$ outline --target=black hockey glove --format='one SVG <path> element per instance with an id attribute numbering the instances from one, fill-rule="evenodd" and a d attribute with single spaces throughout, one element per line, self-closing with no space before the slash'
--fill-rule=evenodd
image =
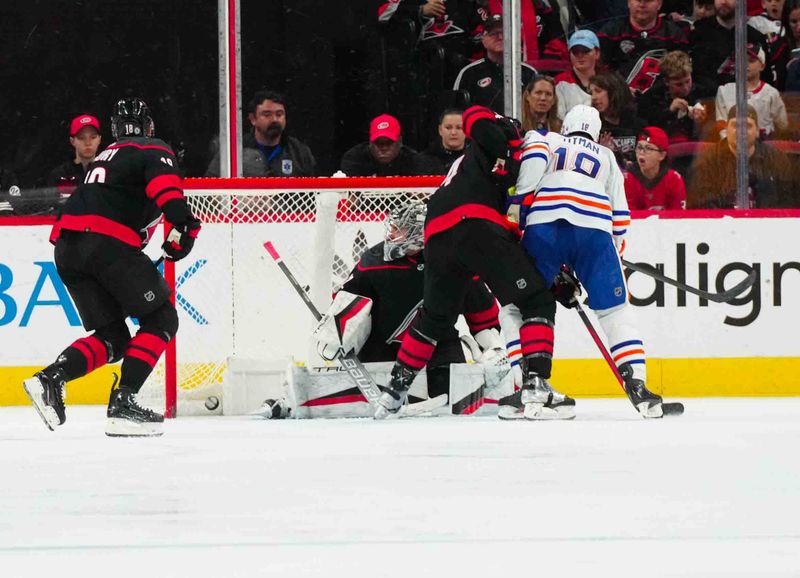
<path id="1" fill-rule="evenodd" d="M 192 216 L 187 222 L 173 227 L 162 246 L 166 258 L 172 261 L 178 261 L 188 255 L 192 250 L 195 240 L 199 233 L 201 228 L 201 222 Z"/>
<path id="2" fill-rule="evenodd" d="M 556 300 L 566 308 L 573 308 L 577 306 L 578 302 L 578 297 L 582 292 L 581 286 L 577 278 L 568 266 L 562 265 L 560 273 L 556 277 L 552 286 L 551 290 Z"/>

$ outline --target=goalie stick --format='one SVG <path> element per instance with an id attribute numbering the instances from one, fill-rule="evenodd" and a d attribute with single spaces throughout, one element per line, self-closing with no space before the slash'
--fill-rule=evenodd
<path id="1" fill-rule="evenodd" d="M 616 365 L 609 352 L 584 309 L 576 299 L 575 308 L 594 341 L 617 380 L 621 387 L 625 390 L 624 381 Z M 662 408 L 663 416 L 678 416 L 684 414 L 684 405 L 679 402 L 668 403 L 662 402 Z"/>
<path id="2" fill-rule="evenodd" d="M 642 273 L 660 281 L 713 302 L 722 303 L 728 302 L 753 285 L 757 277 L 756 271 L 752 270 L 745 279 L 733 287 L 723 292 L 715 293 L 696 288 L 666 276 L 657 269 L 648 265 L 635 263 L 622 259 L 622 264 L 629 269 L 633 271 Z"/>
<path id="3" fill-rule="evenodd" d="M 338 358 L 345 371 L 361 392 L 369 403 L 375 405 L 381 394 L 380 389 L 368 371 L 353 352 Z M 267 241 L 263 246 L 284 274 L 297 293 L 301 297 L 316 320 L 319 321 L 322 317 L 319 311 L 311 300 L 309 295 L 297 280 L 282 259 L 271 242 Z M 417 415 L 444 406 L 447 402 L 447 395 L 442 395 L 414 404 L 409 404 L 407 409 L 399 414 L 408 416 Z"/>

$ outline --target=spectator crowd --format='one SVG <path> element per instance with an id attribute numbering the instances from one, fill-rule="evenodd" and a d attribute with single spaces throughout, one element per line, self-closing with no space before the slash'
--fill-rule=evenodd
<path id="1" fill-rule="evenodd" d="M 800 153 L 800 112 L 795 94 L 800 92 L 800 0 L 762 0 L 748 2 L 747 51 L 747 153 L 750 163 L 748 207 L 736 207 L 735 34 L 736 0 L 612 0 L 589 2 L 574 0 L 522 0 L 521 21 L 520 120 L 524 130 L 559 131 L 564 115 L 579 103 L 597 108 L 603 125 L 599 142 L 612 150 L 625 175 L 626 192 L 631 209 L 800 207 L 800 167 L 792 159 Z M 470 144 L 464 134 L 460 113 L 475 103 L 504 113 L 504 48 L 502 2 L 498 0 L 385 0 L 377 2 L 376 24 L 390 43 L 397 30 L 412 30 L 416 40 L 405 56 L 429 92 L 420 101 L 420 117 L 427 118 L 427 139 L 405 142 L 407 110 L 393 110 L 390 104 L 370 121 L 366 140 L 340 152 L 339 170 L 349 176 L 443 175 Z M 307 177 L 321 174 L 311 146 L 291 133 L 291 103 L 278 91 L 263 89 L 252 94 L 246 106 L 242 156 L 244 177 Z M 0 214 L 53 214 L 82 178 L 103 143 L 98 111 L 77 111 L 69 127 L 69 155 L 33 187 L 21 187 L 11 169 L 0 165 Z M 205 176 L 220 176 L 219 143 L 214 142 Z"/>

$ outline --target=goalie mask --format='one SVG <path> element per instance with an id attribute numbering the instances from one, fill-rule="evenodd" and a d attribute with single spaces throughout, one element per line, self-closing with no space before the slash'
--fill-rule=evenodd
<path id="1" fill-rule="evenodd" d="M 385 220 L 384 251 L 384 261 L 391 261 L 402 258 L 406 255 L 416 253 L 422 250 L 424 243 L 424 226 L 428 207 L 423 202 L 413 202 L 403 207 L 392 211 Z"/>
<path id="2" fill-rule="evenodd" d="M 118 101 L 114 107 L 111 119 L 111 131 L 114 138 L 117 139 L 125 137 L 152 137 L 154 134 L 154 124 L 148 107 L 144 101 L 138 98 L 125 98 Z"/>

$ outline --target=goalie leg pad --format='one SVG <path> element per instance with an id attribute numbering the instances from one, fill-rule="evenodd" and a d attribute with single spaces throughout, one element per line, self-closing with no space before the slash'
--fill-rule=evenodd
<path id="1" fill-rule="evenodd" d="M 344 291 L 340 291 L 330 307 L 320 320 L 312 333 L 319 353 L 322 358 L 332 362 L 340 354 L 345 355 L 353 351 L 358 354 L 371 333 L 371 317 L 372 299 Z"/>

